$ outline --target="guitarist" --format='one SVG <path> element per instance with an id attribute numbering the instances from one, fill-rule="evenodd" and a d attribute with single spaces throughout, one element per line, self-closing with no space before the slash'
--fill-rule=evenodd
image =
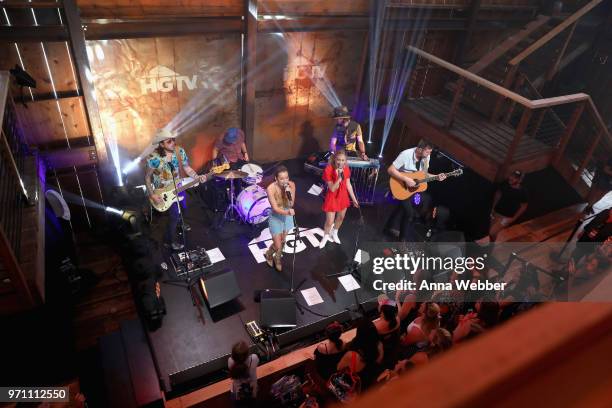
<path id="1" fill-rule="evenodd" d="M 388 169 L 388 174 L 393 178 L 403 183 L 408 187 L 415 187 L 417 182 L 403 173 L 411 172 L 422 171 L 428 176 L 437 176 L 428 173 L 430 155 L 434 147 L 432 143 L 426 140 L 420 140 L 416 147 L 402 151 Z M 432 204 L 430 195 L 426 192 L 421 192 L 419 202 L 415 202 L 413 198 L 405 200 L 399 202 L 399 206 L 392 214 L 390 218 L 387 222 L 387 231 L 393 225 L 396 217 L 401 216 L 400 232 L 399 241 L 405 241 L 409 238 L 410 224 L 415 218 L 417 218 L 421 208 L 427 209 L 431 208 Z M 439 181 L 445 180 L 446 175 L 444 173 L 437 175 Z"/>
<path id="2" fill-rule="evenodd" d="M 189 165 L 188 158 L 185 151 L 182 147 L 176 145 L 176 139 L 177 135 L 165 129 L 161 129 L 156 135 L 152 143 L 157 146 L 154 152 L 148 156 L 146 163 L 145 184 L 151 200 L 157 203 L 161 202 L 161 198 L 153 192 L 155 189 L 167 186 L 173 184 L 173 175 L 177 180 L 184 174 L 195 179 L 199 178 L 201 184 L 207 181 L 206 175 L 199 176 Z M 173 250 L 180 250 L 184 245 L 177 240 L 177 228 L 179 220 L 179 210 L 175 202 L 169 210 L 170 216 L 164 241 L 171 246 Z M 189 231 L 189 227 L 185 223 L 185 229 Z"/>

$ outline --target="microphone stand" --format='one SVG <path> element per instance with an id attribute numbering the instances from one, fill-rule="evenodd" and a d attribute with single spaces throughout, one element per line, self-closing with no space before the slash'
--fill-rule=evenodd
<path id="1" fill-rule="evenodd" d="M 305 279 L 299 284 L 297 288 L 294 285 L 294 278 L 295 264 L 296 254 L 297 242 L 300 238 L 300 234 L 299 227 L 296 220 L 295 211 L 292 217 L 294 225 L 294 239 L 293 258 L 291 271 L 290 276 L 290 293 L 294 298 L 296 306 L 303 316 L 304 312 L 296 297 L 296 292 L 303 284 L 307 280 Z M 284 191 L 289 201 L 289 209 L 293 209 L 292 203 L 292 199 L 291 194 L 289 188 Z"/>
<path id="2" fill-rule="evenodd" d="M 204 273 L 204 271 L 197 272 L 192 275 L 188 272 L 187 264 L 189 260 L 189 255 L 186 249 L 186 241 L 184 224 L 183 213 L 181 207 L 179 194 L 176 194 L 175 202 L 177 206 L 179 217 L 179 222 L 181 226 L 181 231 L 183 250 L 185 255 L 184 258 L 178 257 L 178 261 L 185 269 L 186 273 L 184 279 L 168 279 L 163 281 L 163 283 L 181 287 L 183 287 L 189 292 L 193 306 L 196 306 L 202 322 L 204 324 L 204 318 L 200 307 L 200 303 L 193 291 L 193 287 Z M 167 164 L 171 171 L 171 175 L 176 193 L 178 191 L 178 187 L 175 175 L 174 174 L 174 165 L 169 161 Z M 175 230 L 172 234 L 176 234 Z"/>

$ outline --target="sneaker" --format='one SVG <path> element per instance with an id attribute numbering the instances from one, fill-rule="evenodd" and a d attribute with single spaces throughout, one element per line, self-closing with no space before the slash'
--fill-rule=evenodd
<path id="1" fill-rule="evenodd" d="M 336 244 L 341 244 L 341 240 L 340 242 L 338 235 L 338 230 L 334 229 L 333 231 L 332 229 L 332 238 L 333 242 L 338 243 Z"/>
<path id="2" fill-rule="evenodd" d="M 189 232 L 187 231 L 191 231 L 191 229 L 192 229 L 190 225 L 186 223 L 183 224 L 184 231 Z M 180 224 L 178 228 L 179 230 L 180 232 Z"/>
<path id="3" fill-rule="evenodd" d="M 322 240 L 319 245 L 319 248 L 322 249 L 323 249 L 328 241 L 332 239 L 331 238 L 328 234 L 325 234 Z"/>

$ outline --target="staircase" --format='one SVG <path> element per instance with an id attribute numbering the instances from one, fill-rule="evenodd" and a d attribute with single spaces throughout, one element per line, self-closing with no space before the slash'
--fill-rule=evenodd
<path id="1" fill-rule="evenodd" d="M 590 97 L 583 93 L 545 98 L 542 93 L 548 82 L 555 79 L 557 73 L 589 48 L 596 20 L 586 15 L 604 0 L 592 0 L 574 13 L 562 19 L 539 15 L 521 30 L 508 38 L 469 67 L 463 69 L 414 47 L 407 48 L 417 56 L 417 70 L 421 67 L 443 68 L 457 75 L 456 80 L 448 83 L 441 94 L 407 101 L 399 113 L 405 128 L 414 138 L 421 137 L 428 138 L 489 180 L 501 180 L 511 171 L 517 169 L 527 172 L 535 171 L 553 165 L 580 194 L 586 194 L 597 161 L 612 156 L 612 141 L 609 131 Z"/>

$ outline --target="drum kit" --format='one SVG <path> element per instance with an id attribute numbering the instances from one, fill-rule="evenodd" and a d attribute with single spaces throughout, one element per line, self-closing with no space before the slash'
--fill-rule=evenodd
<path id="1" fill-rule="evenodd" d="M 256 225 L 261 223 L 267 220 L 271 212 L 271 206 L 267 198 L 267 193 L 262 187 L 258 185 L 263 180 L 263 169 L 258 165 L 251 163 L 247 163 L 238 170 L 227 170 L 215 176 L 220 180 L 229 181 L 229 204 L 225 212 L 224 217 L 224 221 L 241 221 L 247 224 Z M 236 196 L 236 191 L 234 181 L 242 182 L 242 191 Z"/>

